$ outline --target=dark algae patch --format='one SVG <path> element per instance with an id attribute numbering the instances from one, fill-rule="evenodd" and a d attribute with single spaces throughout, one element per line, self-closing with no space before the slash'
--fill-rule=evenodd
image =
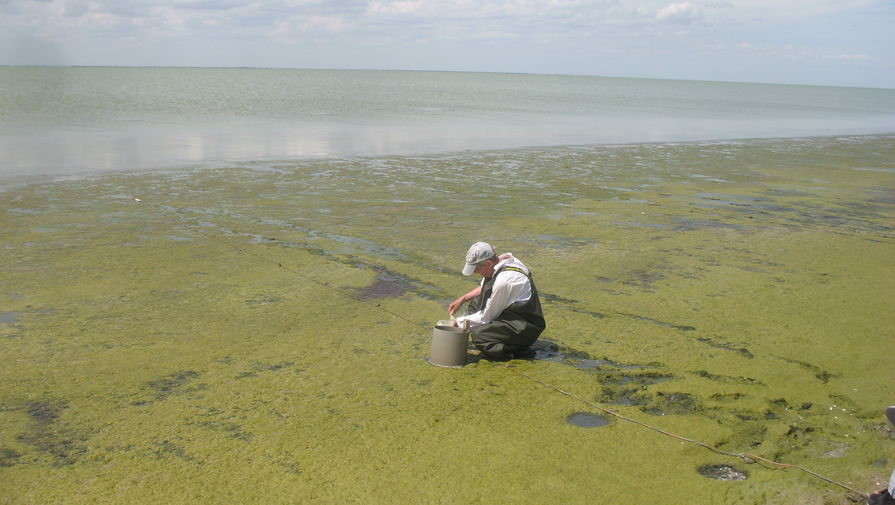
<path id="1" fill-rule="evenodd" d="M 711 373 L 705 370 L 700 370 L 692 372 L 695 375 L 713 381 L 725 383 L 737 383 L 757 385 L 761 385 L 761 382 L 756 379 L 748 377 L 734 377 L 716 374 Z"/>
<path id="2" fill-rule="evenodd" d="M 635 370 L 610 370 L 599 374 L 597 379 L 602 387 L 601 392 L 597 398 L 600 402 L 615 405 L 638 406 L 646 406 L 655 402 L 655 396 L 648 388 L 653 385 L 671 380 L 673 376 L 669 374 L 655 371 Z"/>
<path id="3" fill-rule="evenodd" d="M 191 370 L 176 372 L 156 380 L 150 381 L 147 385 L 150 389 L 156 392 L 161 396 L 165 396 L 179 392 L 184 390 L 184 387 L 194 379 L 199 377 L 199 373 Z"/>
<path id="4" fill-rule="evenodd" d="M 61 420 L 62 414 L 68 407 L 67 402 L 51 401 L 33 401 L 26 404 L 23 409 L 30 420 L 26 430 L 18 434 L 15 439 L 17 443 L 27 446 L 36 451 L 36 456 L 28 456 L 27 460 L 55 467 L 74 465 L 87 451 L 87 435 L 80 430 Z M 11 466 L 22 463 L 26 460 L 24 455 L 13 449 L 5 448 L 4 466 Z"/>
<path id="5" fill-rule="evenodd" d="M 704 343 L 714 348 L 720 349 L 737 353 L 747 358 L 751 359 L 755 357 L 747 347 L 739 347 L 735 345 L 717 341 L 713 339 L 703 337 L 696 340 L 703 343 Z"/>
<path id="6" fill-rule="evenodd" d="M 362 503 L 367 504 L 466 503 L 610 503 L 631 495 L 646 503 L 793 503 L 846 505 L 848 491 L 802 472 L 725 456 L 613 416 L 611 412 L 733 454 L 747 453 L 808 469 L 863 491 L 880 490 L 894 467 L 895 437 L 882 412 L 892 396 L 892 381 L 880 353 L 893 342 L 895 282 L 895 138 L 885 136 L 529 149 L 406 157 L 294 160 L 53 180 L 26 179 L 0 186 L 0 257 L 6 289 L 0 319 L 0 495 L 4 504 Z M 460 274 L 463 253 L 474 240 L 487 240 L 521 258 L 533 271 L 549 325 L 530 359 L 499 363 L 474 359 L 458 370 L 428 365 L 433 323 L 447 318 L 446 305 L 477 282 Z M 602 429 L 578 429 L 599 422 L 592 414 L 612 421 Z M 482 479 L 483 467 L 499 478 Z"/>
<path id="7" fill-rule="evenodd" d="M 413 289 L 413 285 L 404 277 L 387 271 L 382 271 L 377 274 L 375 281 L 372 285 L 357 290 L 357 296 L 362 299 L 367 300 L 378 298 L 399 297 Z"/>
<path id="8" fill-rule="evenodd" d="M 41 426 L 45 426 L 53 423 L 58 420 L 61 413 L 67 406 L 65 403 L 53 402 L 29 402 L 25 409 L 28 415 L 35 424 Z"/>
<path id="9" fill-rule="evenodd" d="M 14 450 L 9 448 L 0 448 L 0 467 L 8 467 L 13 466 L 18 463 L 21 456 L 21 454 Z"/>
<path id="10" fill-rule="evenodd" d="M 807 362 L 790 358 L 778 357 L 780 359 L 786 362 L 798 365 L 812 372 L 817 379 L 826 384 L 830 379 L 835 378 L 833 374 L 817 366 Z"/>
<path id="11" fill-rule="evenodd" d="M 169 374 L 157 379 L 150 381 L 146 384 L 146 388 L 154 395 L 154 400 L 163 400 L 172 395 L 177 395 L 190 393 L 201 389 L 205 386 L 199 385 L 194 385 L 193 381 L 201 375 L 197 372 L 192 370 L 184 370 Z"/>
<path id="12" fill-rule="evenodd" d="M 189 462 L 199 462 L 196 458 L 187 453 L 186 449 L 181 445 L 173 441 L 167 440 L 155 442 L 154 454 L 157 459 L 163 460 L 171 458 L 175 458 Z"/>

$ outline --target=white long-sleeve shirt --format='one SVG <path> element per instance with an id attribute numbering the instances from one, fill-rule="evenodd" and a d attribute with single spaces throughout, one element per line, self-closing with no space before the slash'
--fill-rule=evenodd
<path id="1" fill-rule="evenodd" d="M 498 317 L 500 313 L 512 304 L 523 305 L 531 298 L 532 290 L 528 276 L 512 270 L 502 271 L 505 267 L 511 266 L 530 273 L 527 267 L 509 252 L 501 256 L 502 260 L 495 266 L 494 276 L 497 276 L 492 287 L 492 293 L 485 306 L 482 310 L 457 319 L 458 326 L 462 327 L 467 320 L 470 326 L 474 326 L 489 323 Z M 482 278 L 482 287 L 487 279 Z"/>

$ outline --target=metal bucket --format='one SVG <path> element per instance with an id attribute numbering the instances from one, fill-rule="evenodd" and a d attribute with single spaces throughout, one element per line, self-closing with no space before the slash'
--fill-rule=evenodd
<path id="1" fill-rule="evenodd" d="M 433 334 L 431 354 L 429 361 L 433 365 L 445 367 L 461 367 L 466 364 L 467 348 L 469 336 L 469 332 L 453 326 L 435 326 Z"/>

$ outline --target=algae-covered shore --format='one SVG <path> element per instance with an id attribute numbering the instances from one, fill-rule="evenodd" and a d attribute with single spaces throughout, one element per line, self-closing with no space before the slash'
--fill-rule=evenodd
<path id="1" fill-rule="evenodd" d="M 5 180 L 0 201 L 3 275 L 0 286 L 0 495 L 3 503 L 452 503 L 610 503 L 841 504 L 861 499 L 837 483 L 862 492 L 876 491 L 895 467 L 895 428 L 886 422 L 882 409 L 895 402 L 891 349 L 895 338 L 895 136 L 871 136 L 709 143 L 653 144 L 521 150 L 443 155 L 245 163 L 180 171 L 107 174 L 91 178 Z M 464 251 L 475 240 L 487 240 L 532 266 L 549 322 L 536 360 L 497 364 L 479 360 L 457 370 L 427 364 L 433 322 L 446 317 L 446 305 L 475 282 L 459 274 Z M 799 470 L 728 456 L 612 416 L 607 426 L 588 428 L 569 423 L 570 414 L 596 411 L 588 403 L 729 453 L 751 455 L 809 469 L 836 484 Z"/>

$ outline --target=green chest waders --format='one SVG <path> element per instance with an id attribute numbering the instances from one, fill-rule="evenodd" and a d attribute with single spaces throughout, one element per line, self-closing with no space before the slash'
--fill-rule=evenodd
<path id="1" fill-rule="evenodd" d="M 497 272 L 483 283 L 481 295 L 469 304 L 469 312 L 475 312 L 484 308 L 492 293 L 495 280 L 502 272 L 512 271 L 521 273 L 527 277 L 531 285 L 531 297 L 525 304 L 519 305 L 512 304 L 501 312 L 497 318 L 489 323 L 475 326 L 470 329 L 473 343 L 488 359 L 499 360 L 511 359 L 516 353 L 523 353 L 535 342 L 546 326 L 536 287 L 530 274 L 519 268 L 508 266 Z"/>

